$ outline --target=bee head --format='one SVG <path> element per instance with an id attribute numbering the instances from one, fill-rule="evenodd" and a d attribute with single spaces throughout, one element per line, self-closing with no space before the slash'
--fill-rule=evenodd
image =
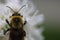
<path id="1" fill-rule="evenodd" d="M 21 28 L 23 24 L 23 19 L 22 18 L 23 16 L 22 15 L 18 13 L 25 5 L 23 5 L 17 12 L 12 9 L 11 7 L 7 6 L 9 8 L 14 12 L 12 15 L 11 17 L 10 15 L 11 21 L 10 20 L 11 23 L 13 28 Z"/>

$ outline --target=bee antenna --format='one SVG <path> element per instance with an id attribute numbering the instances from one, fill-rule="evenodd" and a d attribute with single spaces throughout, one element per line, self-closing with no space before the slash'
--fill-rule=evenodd
<path id="1" fill-rule="evenodd" d="M 14 11 L 11 7 L 7 6 L 6 7 L 10 8 L 14 13 Z"/>
<path id="2" fill-rule="evenodd" d="M 19 12 L 22 8 L 26 6 L 27 5 L 23 5 L 18 11 Z"/>

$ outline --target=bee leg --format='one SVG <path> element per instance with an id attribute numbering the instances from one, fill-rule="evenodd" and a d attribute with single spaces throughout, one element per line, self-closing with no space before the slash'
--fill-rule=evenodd
<path id="1" fill-rule="evenodd" d="M 6 19 L 7 24 L 9 24 L 9 21 Z"/>
<path id="2" fill-rule="evenodd" d="M 10 28 L 8 29 L 5 31 L 4 30 L 4 34 L 5 36 L 6 32 L 10 30 Z"/>
<path id="3" fill-rule="evenodd" d="M 6 23 L 10 26 L 9 22 L 6 18 Z"/>
<path id="4" fill-rule="evenodd" d="M 27 22 L 26 20 L 24 23 L 24 26 Z"/>
<path id="5" fill-rule="evenodd" d="M 23 32 L 23 36 L 26 36 L 26 32 L 24 30 Z"/>

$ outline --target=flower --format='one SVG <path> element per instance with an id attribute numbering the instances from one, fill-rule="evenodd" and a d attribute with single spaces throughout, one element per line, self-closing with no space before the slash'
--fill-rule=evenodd
<path id="1" fill-rule="evenodd" d="M 39 13 L 39 10 L 36 9 L 35 5 L 32 3 L 32 1 L 29 1 L 29 0 L 24 0 L 22 1 L 21 0 L 19 1 L 19 0 L 7 0 L 7 3 L 6 4 L 2 4 L 0 5 L 0 9 L 1 10 L 0 13 L 2 13 L 2 15 L 4 15 L 4 17 L 6 19 L 7 18 L 9 20 L 9 16 L 12 15 L 13 12 L 5 6 L 7 6 L 11 7 L 14 11 L 18 11 L 21 6 L 26 5 L 24 8 L 21 9 L 19 12 L 20 14 L 23 15 L 24 18 L 22 18 L 27 21 L 27 24 L 24 26 L 24 29 L 26 31 L 26 37 L 25 37 L 25 40 L 44 40 L 44 37 L 42 36 L 42 32 L 43 32 L 44 28 L 42 27 L 40 29 L 38 29 L 35 27 L 37 24 L 40 24 L 43 23 L 44 20 L 44 15 Z M 5 21 L 5 20 L 2 20 Z M 2 8 L 4 8 L 2 9 Z M 3 10 L 3 11 L 2 10 Z M 6 23 L 5 24 L 6 24 Z"/>

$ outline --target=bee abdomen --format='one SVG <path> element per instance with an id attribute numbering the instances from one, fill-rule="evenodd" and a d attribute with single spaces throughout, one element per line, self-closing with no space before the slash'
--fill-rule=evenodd
<path id="1" fill-rule="evenodd" d="M 20 31 L 16 30 L 11 30 L 10 35 L 11 40 L 24 40 L 25 35 L 26 37 L 26 32 L 23 30 L 18 30 Z"/>

